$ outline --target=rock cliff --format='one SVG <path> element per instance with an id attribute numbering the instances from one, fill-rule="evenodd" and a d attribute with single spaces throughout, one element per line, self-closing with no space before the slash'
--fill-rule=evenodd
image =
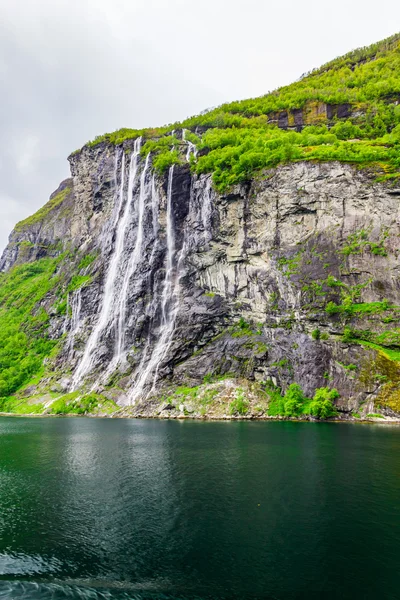
<path id="1" fill-rule="evenodd" d="M 152 172 L 151 155 L 141 157 L 139 138 L 117 146 L 107 143 L 89 147 L 70 157 L 72 178 L 61 185 L 41 215 L 16 227 L 1 262 L 4 271 L 16 264 L 46 256 L 61 256 L 62 283 L 40 303 L 50 314 L 49 335 L 60 343 L 58 353 L 50 362 L 46 377 L 28 393 L 41 394 L 46 388 L 61 394 L 98 393 L 116 402 L 126 413 L 140 415 L 219 414 L 217 404 L 206 398 L 233 397 L 239 384 L 251 401 L 252 414 L 263 415 L 262 382 L 285 390 L 291 382 L 299 383 L 308 397 L 318 388 L 329 385 L 339 391 L 338 409 L 344 414 L 359 411 L 374 413 L 376 402 L 389 417 L 398 415 L 396 364 L 384 350 L 399 345 L 398 319 L 400 303 L 398 245 L 400 231 L 399 190 L 374 180 L 367 171 L 336 163 L 315 164 L 301 161 L 268 171 L 265 176 L 221 194 L 214 190 L 210 175 L 192 175 L 189 165 L 176 165 L 160 176 Z M 60 294 L 68 297 L 65 314 L 52 310 Z M 197 389 L 196 398 L 207 396 L 201 407 L 188 391 Z"/>
<path id="2" fill-rule="evenodd" d="M 0 263 L 0 411 L 117 414 L 140 416 L 183 417 L 326 417 L 338 410 L 340 418 L 396 418 L 400 416 L 400 302 L 398 244 L 400 232 L 400 78 L 400 33 L 367 48 L 358 49 L 306 75 L 293 84 L 258 98 L 226 104 L 171 126 L 140 131 L 125 129 L 100 136 L 70 156 L 71 178 L 63 182 L 43 208 L 16 226 Z"/>

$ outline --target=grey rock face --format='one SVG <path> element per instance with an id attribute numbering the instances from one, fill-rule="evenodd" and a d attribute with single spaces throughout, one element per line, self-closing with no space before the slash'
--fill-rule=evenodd
<path id="1" fill-rule="evenodd" d="M 56 363 L 58 372 L 73 372 L 66 387 L 111 392 L 121 405 L 135 404 L 139 411 L 154 404 L 154 415 L 161 411 L 154 399 L 175 385 L 197 385 L 207 376 L 229 374 L 251 380 L 271 380 L 284 389 L 295 380 L 310 395 L 327 384 L 338 389 L 341 395 L 339 406 L 345 412 L 378 395 L 380 386 L 361 375 L 375 355 L 373 349 L 341 341 L 344 327 L 366 328 L 359 315 L 328 314 L 324 308 L 329 301 L 340 304 L 344 288 L 359 302 L 387 301 L 400 306 L 398 247 L 400 217 L 398 191 L 376 183 L 366 173 L 338 163 L 322 164 L 294 163 L 267 173 L 266 177 L 222 195 L 215 193 L 209 176 L 192 176 L 188 165 L 178 166 L 163 176 L 152 176 L 151 167 L 144 173 L 144 158 L 139 158 L 136 176 L 130 169 L 133 141 L 118 149 L 105 143 L 70 157 L 72 177 L 71 191 L 63 204 L 41 223 L 13 233 L 0 265 L 5 271 L 22 258 L 18 247 L 27 240 L 36 248 L 44 241 L 53 249 L 66 244 L 98 257 L 85 271 L 92 277 L 90 283 L 68 295 L 69 310 L 64 320 L 53 316 L 50 333 L 56 338 L 68 334 Z M 109 310 L 89 353 L 88 348 L 99 323 L 108 293 Z M 382 331 L 382 321 L 371 317 L 367 329 L 377 333 Z M 120 222 L 131 199 L 123 232 Z M 123 353 L 119 352 L 122 315 Z M 31 261 L 39 256 L 37 249 L 26 258 Z M 358 366 L 356 372 L 344 368 L 353 363 Z M 69 217 L 61 218 L 67 205 Z M 115 278 L 110 277 L 110 268 L 115 268 Z M 131 258 L 137 250 L 141 260 Z M 119 260 L 114 264 L 120 242 Z M 105 290 L 112 279 L 112 290 Z"/>

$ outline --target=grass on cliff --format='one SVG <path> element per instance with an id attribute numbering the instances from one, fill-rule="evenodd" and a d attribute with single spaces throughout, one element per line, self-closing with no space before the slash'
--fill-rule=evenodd
<path id="1" fill-rule="evenodd" d="M 105 142 L 119 144 L 142 135 L 144 139 L 143 153 L 153 152 L 153 166 L 161 172 L 171 165 L 184 161 L 185 146 L 177 132 L 187 129 L 186 137 L 198 145 L 199 155 L 197 160 L 192 159 L 192 170 L 197 173 L 213 173 L 214 184 L 221 192 L 279 164 L 302 160 L 311 161 L 338 161 L 362 165 L 372 165 L 382 177 L 395 181 L 400 175 L 400 107 L 397 103 L 400 97 L 400 33 L 367 48 L 355 50 L 302 77 L 299 81 L 258 98 L 228 103 L 185 120 L 162 128 L 137 130 L 124 129 L 97 137 L 89 146 Z M 295 131 L 300 116 L 302 131 Z"/>
<path id="2" fill-rule="evenodd" d="M 63 257 L 54 258 L 44 258 L 34 262 L 15 267 L 5 274 L 0 274 L 0 398 L 9 397 L 34 376 L 42 371 L 44 358 L 50 355 L 56 344 L 55 340 L 50 339 L 48 335 L 49 315 L 41 303 L 52 289 L 56 287 L 59 281 L 59 277 L 56 273 L 56 269 Z"/>
<path id="3" fill-rule="evenodd" d="M 62 204 L 71 191 L 71 188 L 67 187 L 61 191 L 52 198 L 42 207 L 38 211 L 32 215 L 21 221 L 16 224 L 15 229 L 16 231 L 20 231 L 28 227 L 45 220 L 48 215 L 56 208 Z"/>

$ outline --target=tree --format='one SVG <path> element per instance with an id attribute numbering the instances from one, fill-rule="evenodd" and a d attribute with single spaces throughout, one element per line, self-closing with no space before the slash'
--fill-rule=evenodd
<path id="1" fill-rule="evenodd" d="M 284 398 L 285 414 L 287 416 L 296 416 L 299 412 L 305 399 L 303 391 L 299 384 L 294 383 L 289 386 Z"/>
<path id="2" fill-rule="evenodd" d="M 310 414 L 311 414 L 319 419 L 325 419 L 331 416 L 335 416 L 337 413 L 336 409 L 333 404 L 333 400 L 337 399 L 339 395 L 338 391 L 334 388 L 330 389 L 327 387 L 323 387 L 316 390 L 314 396 L 313 401 L 310 405 Z"/>

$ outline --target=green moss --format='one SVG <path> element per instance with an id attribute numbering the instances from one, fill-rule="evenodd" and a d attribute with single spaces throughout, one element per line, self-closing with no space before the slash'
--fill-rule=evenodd
<path id="1" fill-rule="evenodd" d="M 71 188 L 65 188 L 50 200 L 41 208 L 33 215 L 19 222 L 15 227 L 15 231 L 20 231 L 35 224 L 44 220 L 48 217 L 49 213 L 59 206 L 71 192 Z"/>
<path id="2" fill-rule="evenodd" d="M 377 413 L 368 413 L 366 416 L 366 418 L 378 418 L 383 419 L 385 418 L 384 415 Z"/>

